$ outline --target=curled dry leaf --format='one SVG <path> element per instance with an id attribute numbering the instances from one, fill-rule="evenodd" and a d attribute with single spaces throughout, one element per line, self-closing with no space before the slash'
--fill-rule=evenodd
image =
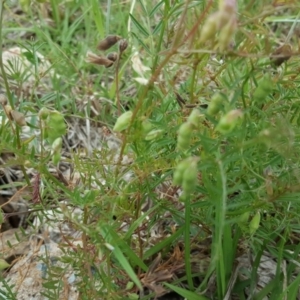
<path id="1" fill-rule="evenodd" d="M 87 53 L 86 61 L 89 63 L 105 66 L 107 68 L 111 67 L 112 66 L 114 62 L 107 58 L 102 56 L 99 56 L 89 51 Z"/>
<path id="2" fill-rule="evenodd" d="M 120 36 L 114 35 L 108 35 L 106 38 L 100 41 L 97 47 L 99 50 L 103 51 L 107 50 L 117 43 L 121 38 Z"/>
<path id="3" fill-rule="evenodd" d="M 138 52 L 135 52 L 132 57 L 131 59 L 132 63 L 132 68 L 133 66 L 134 71 L 142 77 L 144 78 L 145 77 L 145 73 L 150 70 L 150 68 L 144 65 L 143 65 Z"/>
<path id="4" fill-rule="evenodd" d="M 146 77 L 145 79 L 145 73 L 151 69 L 143 64 L 141 60 L 138 52 L 135 52 L 132 57 L 131 59 L 132 63 L 132 66 L 134 70 L 140 77 L 137 77 L 133 79 L 142 85 L 147 85 L 149 81 Z"/>

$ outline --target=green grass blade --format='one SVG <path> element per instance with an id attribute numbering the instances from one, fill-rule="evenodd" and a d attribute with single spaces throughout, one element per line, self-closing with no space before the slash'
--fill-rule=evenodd
<path id="1" fill-rule="evenodd" d="M 135 230 L 140 226 L 147 217 L 149 215 L 158 208 L 158 204 L 150 209 L 131 224 L 130 228 L 129 228 L 124 237 L 124 240 L 130 239 Z"/>
<path id="2" fill-rule="evenodd" d="M 160 250 L 164 249 L 169 246 L 179 238 L 183 233 L 185 229 L 185 227 L 181 227 L 173 234 L 169 237 L 163 240 L 159 243 L 147 250 L 144 255 L 143 258 L 145 260 L 159 252 Z"/>
<path id="3" fill-rule="evenodd" d="M 100 5 L 99 6 L 99 1 L 95 0 L 89 0 L 91 1 L 92 9 L 94 20 L 95 23 L 98 31 L 102 39 L 105 35 L 104 22 L 102 9 Z"/>
<path id="4" fill-rule="evenodd" d="M 190 232 L 191 232 L 190 228 L 191 220 L 191 207 L 190 200 L 191 202 L 191 197 L 192 196 L 188 195 L 185 200 L 185 211 L 184 240 L 184 247 L 185 267 L 186 273 L 189 289 L 192 290 L 194 289 L 193 285 L 192 274 L 191 263 L 190 259 L 191 253 L 191 247 L 190 243 L 191 239 Z"/>
<path id="5" fill-rule="evenodd" d="M 160 1 L 160 2 L 156 4 L 150 12 L 149 15 L 150 19 L 153 15 L 154 17 L 154 15 L 160 7 L 161 6 L 166 2 L 164 1 Z"/>
<path id="6" fill-rule="evenodd" d="M 146 38 L 150 36 L 149 32 L 140 24 L 132 14 L 130 14 L 130 18 L 132 21 L 132 22 L 138 30 L 139 32 L 143 34 Z"/>
<path id="7" fill-rule="evenodd" d="M 299 292 L 300 280 L 300 274 L 298 274 L 298 275 L 294 281 L 289 285 L 284 294 L 287 294 L 287 299 L 291 300 L 295 300 L 298 299 Z M 285 297 L 281 298 L 284 299 L 284 298 Z"/>
<path id="8" fill-rule="evenodd" d="M 119 245 L 119 247 L 122 251 L 128 258 L 131 261 L 134 266 L 138 266 L 139 267 L 144 271 L 146 272 L 148 268 L 144 263 L 129 246 L 126 242 L 117 235 L 113 230 L 109 230 L 111 236 L 114 240 L 115 243 Z"/>
<path id="9" fill-rule="evenodd" d="M 184 289 L 173 285 L 172 284 L 164 283 L 167 287 L 174 291 L 178 294 L 186 298 L 184 299 L 193 300 L 209 300 L 209 299 L 203 296 L 190 291 Z"/>
<path id="10" fill-rule="evenodd" d="M 119 262 L 128 275 L 131 279 L 141 291 L 142 287 L 142 286 L 139 280 L 134 271 L 130 265 L 128 261 L 121 251 L 118 246 L 114 246 L 113 254 L 114 254 L 116 258 Z"/>
<path id="11" fill-rule="evenodd" d="M 124 255 L 120 248 L 119 249 L 118 243 L 111 234 L 111 230 L 107 227 L 103 226 L 100 231 L 102 235 L 109 244 L 114 248 L 112 251 L 113 254 L 116 258 L 122 267 L 126 272 L 127 274 L 140 290 L 142 289 L 142 286 L 136 274 L 132 268 L 126 257 Z"/>

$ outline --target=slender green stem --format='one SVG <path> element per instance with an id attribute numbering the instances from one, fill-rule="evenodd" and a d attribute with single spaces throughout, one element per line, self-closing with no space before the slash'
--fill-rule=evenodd
<path id="1" fill-rule="evenodd" d="M 192 277 L 191 263 L 190 260 L 191 253 L 190 236 L 191 213 L 191 197 L 189 194 L 187 197 L 186 195 L 185 206 L 185 230 L 184 235 L 185 249 L 184 247 L 185 254 L 184 252 L 185 260 L 185 267 L 188 284 L 189 288 L 192 291 L 194 289 Z"/>
<path id="2" fill-rule="evenodd" d="M 220 284 L 218 284 L 218 289 L 219 297 L 223 298 L 226 292 L 225 272 L 224 261 L 223 250 L 223 246 L 222 241 L 225 223 L 226 210 L 227 188 L 226 184 L 227 180 L 223 164 L 220 158 L 218 158 L 218 164 L 220 175 L 221 181 L 221 185 L 222 193 L 220 198 L 216 207 L 216 217 L 215 221 L 216 221 L 215 225 L 216 235 L 216 257 L 218 262 L 217 267 L 218 280 Z"/>
<path id="3" fill-rule="evenodd" d="M 162 27 L 160 33 L 159 39 L 157 45 L 156 54 L 154 58 L 153 65 L 152 69 L 154 73 L 158 63 L 159 54 L 161 50 L 161 46 L 162 44 L 165 31 L 166 26 L 168 21 L 168 15 L 170 8 L 170 4 L 168 0 L 166 0 L 164 6 L 164 14 L 163 18 Z"/>
<path id="4" fill-rule="evenodd" d="M 54 20 L 55 21 L 57 28 L 60 23 L 60 17 L 59 6 L 56 0 L 51 0 L 51 6 L 54 19 Z"/>
<path id="5" fill-rule="evenodd" d="M 106 34 L 109 34 L 110 32 L 110 26 L 111 10 L 111 0 L 107 0 L 107 10 L 106 25 L 105 24 L 106 30 Z"/>
<path id="6" fill-rule="evenodd" d="M 14 108 L 14 103 L 11 91 L 10 90 L 8 81 L 3 62 L 3 41 L 2 30 L 3 18 L 4 4 L 4 0 L 0 0 L 0 67 L 1 73 L 4 83 L 7 96 L 10 105 L 13 110 Z M 18 149 L 21 149 L 20 131 L 18 126 L 19 125 L 15 126 L 16 141 L 17 143 Z M 27 184 L 30 185 L 30 181 L 25 169 L 26 168 L 22 165 L 21 164 L 21 169 L 22 171 Z"/>
<path id="7" fill-rule="evenodd" d="M 193 68 L 192 79 L 190 85 L 190 103 L 193 104 L 194 102 L 194 88 L 195 86 L 197 73 L 199 62 L 198 54 L 195 54 L 195 59 Z"/>
<path id="8" fill-rule="evenodd" d="M 1 73 L 4 83 L 7 95 L 8 101 L 13 110 L 14 108 L 14 104 L 12 95 L 9 88 L 9 85 L 3 62 L 3 45 L 2 26 L 3 20 L 4 2 L 5 2 L 4 0 L 0 0 L 0 65 Z"/>
<path id="9" fill-rule="evenodd" d="M 213 0 L 210 0 L 207 5 L 205 10 L 202 13 L 192 28 L 182 41 L 173 46 L 166 54 L 165 58 L 162 62 L 157 68 L 152 75 L 146 87 L 144 88 L 139 97 L 135 108 L 132 116 L 131 123 L 128 129 L 128 133 L 130 130 L 134 120 L 142 106 L 144 102 L 144 100 L 149 90 L 152 86 L 156 79 L 158 77 L 162 70 L 169 61 L 173 55 L 177 53 L 178 49 L 185 43 L 194 35 L 203 19 L 212 4 Z M 119 161 L 122 161 L 123 154 L 127 144 L 123 144 L 119 155 Z M 126 143 L 126 139 L 125 138 L 124 143 Z"/>
<path id="10" fill-rule="evenodd" d="M 119 85 L 119 64 L 122 52 L 120 51 L 119 50 L 119 54 L 116 62 L 115 75 L 116 92 L 116 98 L 117 104 L 118 116 L 122 115 L 121 114 L 121 106 L 120 102 Z"/>

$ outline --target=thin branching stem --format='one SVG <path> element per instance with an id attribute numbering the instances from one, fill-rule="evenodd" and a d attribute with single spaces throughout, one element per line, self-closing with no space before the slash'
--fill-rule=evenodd
<path id="1" fill-rule="evenodd" d="M 1 0 L 0 3 L 0 67 L 1 73 L 4 83 L 7 96 L 10 105 L 13 110 L 14 108 L 14 103 L 12 93 L 11 93 L 4 65 L 3 60 L 3 43 L 2 28 L 3 20 L 4 2 L 6 1 Z M 19 126 L 17 124 L 15 127 L 15 135 L 18 149 L 21 149 L 21 143 Z M 24 165 L 20 165 L 21 169 L 27 184 L 28 185 L 30 185 L 30 181 L 25 169 Z"/>
<path id="2" fill-rule="evenodd" d="M 190 290 L 194 290 L 193 284 L 192 273 L 190 257 L 191 249 L 191 238 L 190 234 L 191 216 L 191 195 L 187 195 L 186 199 L 185 200 L 185 228 L 184 237 L 185 247 L 184 251 L 185 255 L 185 267 L 188 284 Z"/>
<path id="3" fill-rule="evenodd" d="M 152 75 L 147 85 L 143 90 L 138 100 L 132 116 L 131 123 L 129 127 L 127 132 L 129 132 L 138 113 L 141 108 L 145 98 L 148 92 L 159 75 L 163 69 L 170 60 L 173 55 L 177 53 L 178 49 L 191 38 L 193 37 L 197 29 L 203 20 L 208 11 L 214 1 L 210 0 L 207 5 L 205 9 L 200 16 L 195 24 L 186 36 L 182 40 L 180 43 L 178 43 L 171 48 L 169 52 L 166 53 L 166 57 L 164 59 Z M 126 148 L 126 141 L 128 140 L 124 137 L 118 160 L 118 165 L 122 164 L 121 163 L 125 148 Z M 185 14 L 187 9 L 188 1 L 187 4 L 183 14 Z M 175 40 L 180 38 L 179 37 L 175 37 Z M 117 173 L 119 171 L 116 171 L 116 175 Z"/>
<path id="4" fill-rule="evenodd" d="M 2 30 L 4 5 L 5 0 L 0 0 L 0 65 L 1 73 L 4 83 L 8 100 L 11 107 L 14 109 L 14 104 L 12 95 L 10 90 L 8 81 L 4 65 L 3 60 L 3 41 Z"/>

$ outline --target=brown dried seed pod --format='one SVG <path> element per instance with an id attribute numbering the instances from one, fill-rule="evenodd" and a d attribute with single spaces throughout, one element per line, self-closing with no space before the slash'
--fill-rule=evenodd
<path id="1" fill-rule="evenodd" d="M 23 113 L 13 110 L 11 110 L 10 113 L 11 116 L 14 121 L 20 126 L 26 126 L 26 124 L 25 115 Z"/>
<path id="2" fill-rule="evenodd" d="M 4 111 L 7 117 L 11 120 L 13 120 L 12 116 L 11 115 L 12 107 L 9 105 L 5 105 L 4 107 Z"/>
<path id="3" fill-rule="evenodd" d="M 86 61 L 89 63 L 97 64 L 98 65 L 102 65 L 106 67 L 107 68 L 112 66 L 114 62 L 105 57 L 99 56 L 91 52 L 88 52 L 87 55 Z"/>
<path id="4" fill-rule="evenodd" d="M 292 55 L 292 48 L 290 44 L 285 44 L 279 47 L 272 53 L 271 58 L 270 58 L 273 64 L 278 67 L 279 66 L 284 62 L 288 60 Z"/>
<path id="5" fill-rule="evenodd" d="M 127 49 L 128 45 L 128 43 L 126 39 L 122 39 L 121 41 L 120 39 L 119 46 L 119 50 L 121 53 L 125 51 Z"/>
<path id="6" fill-rule="evenodd" d="M 7 100 L 6 96 L 4 94 L 0 94 L 0 104 L 2 105 L 6 105 L 8 101 Z"/>
<path id="7" fill-rule="evenodd" d="M 100 41 L 97 47 L 97 49 L 102 50 L 100 51 L 105 51 L 107 50 L 117 43 L 121 38 L 120 36 L 114 35 L 108 35 L 105 39 Z"/>
<path id="8" fill-rule="evenodd" d="M 106 57 L 110 60 L 114 62 L 118 59 L 118 53 L 116 52 L 110 52 L 112 53 L 108 53 Z"/>

